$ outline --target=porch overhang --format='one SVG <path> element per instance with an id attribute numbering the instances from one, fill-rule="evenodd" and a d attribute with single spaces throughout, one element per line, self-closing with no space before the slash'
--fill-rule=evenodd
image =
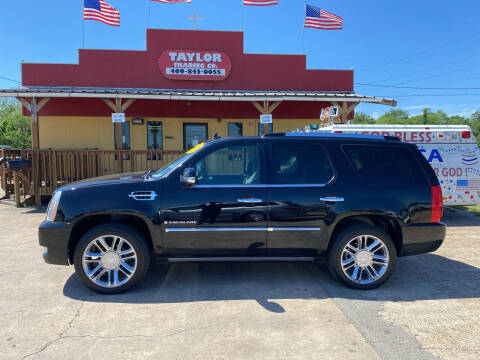
<path id="1" fill-rule="evenodd" d="M 30 98 L 34 97 L 39 98 L 101 98 L 134 99 L 206 101 L 246 101 L 271 102 L 294 101 L 321 102 L 371 103 L 392 106 L 397 106 L 397 101 L 385 98 L 361 95 L 351 92 L 293 91 L 237 91 L 215 90 L 193 90 L 171 89 L 148 89 L 126 88 L 117 88 L 43 87 L 23 87 L 21 88 L 0 90 L 0 97 Z"/>

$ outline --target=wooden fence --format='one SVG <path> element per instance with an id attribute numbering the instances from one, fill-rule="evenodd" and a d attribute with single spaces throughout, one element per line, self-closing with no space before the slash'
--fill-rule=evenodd
<path id="1" fill-rule="evenodd" d="M 0 159 L 4 159 L 0 166 L 1 186 L 7 197 L 14 193 L 17 206 L 21 203 L 20 197 L 32 196 L 38 206 L 42 195 L 50 195 L 59 187 L 68 183 L 89 178 L 119 173 L 143 171 L 158 168 L 170 162 L 181 155 L 183 151 L 170 150 L 156 151 L 130 150 L 114 151 L 92 150 L 24 150 L 0 149 Z M 17 159 L 30 160 L 30 168 L 16 171 L 7 169 L 6 162 Z"/>

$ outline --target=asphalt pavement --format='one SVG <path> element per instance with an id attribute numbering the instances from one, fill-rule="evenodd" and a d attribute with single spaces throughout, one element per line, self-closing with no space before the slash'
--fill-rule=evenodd
<path id="1" fill-rule="evenodd" d="M 400 259 L 393 277 L 381 288 L 371 291 L 357 291 L 348 289 L 331 279 L 323 264 L 299 263 L 231 263 L 161 264 L 153 265 L 144 282 L 128 293 L 104 297 L 83 287 L 74 274 L 72 267 L 52 266 L 43 263 L 36 233 L 45 212 L 32 209 L 21 209 L 0 205 L 0 242 L 4 248 L 3 270 L 0 274 L 1 296 L 0 349 L 1 359 L 110 359 L 114 358 L 131 359 L 271 359 L 480 359 L 480 261 L 476 251 L 480 237 L 480 218 L 464 212 L 446 213 L 445 220 L 449 225 L 446 242 L 437 252 Z"/>

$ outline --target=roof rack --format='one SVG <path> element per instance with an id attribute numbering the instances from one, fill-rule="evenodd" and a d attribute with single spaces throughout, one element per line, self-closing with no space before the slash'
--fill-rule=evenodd
<path id="1" fill-rule="evenodd" d="M 307 137 L 330 138 L 340 138 L 363 139 L 384 140 L 393 141 L 400 141 L 399 139 L 393 136 L 374 135 L 364 134 L 335 133 L 327 132 L 309 132 L 305 133 L 301 132 L 293 132 L 289 133 L 274 133 L 262 135 L 265 137 Z"/>

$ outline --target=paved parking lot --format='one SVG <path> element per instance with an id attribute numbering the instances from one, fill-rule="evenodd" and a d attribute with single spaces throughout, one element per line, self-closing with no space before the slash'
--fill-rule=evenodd
<path id="1" fill-rule="evenodd" d="M 194 264 L 154 265 L 142 286 L 126 294 L 111 296 L 98 295 L 84 288 L 73 274 L 73 268 L 49 266 L 43 263 L 36 235 L 37 227 L 44 217 L 44 212 L 0 205 L 0 242 L 4 251 L 0 281 L 2 292 L 0 299 L 0 354 L 2 359 L 61 359 L 65 358 L 182 359 L 216 358 L 223 359 L 261 358 L 292 359 L 480 359 L 480 259 L 478 252 L 480 237 L 480 218 L 464 212 L 447 213 L 445 219 L 450 225 L 446 244 L 435 253 L 400 259 L 396 272 L 387 284 L 375 291 L 356 291 L 345 288 L 331 279 L 322 265 L 290 263 Z"/>

